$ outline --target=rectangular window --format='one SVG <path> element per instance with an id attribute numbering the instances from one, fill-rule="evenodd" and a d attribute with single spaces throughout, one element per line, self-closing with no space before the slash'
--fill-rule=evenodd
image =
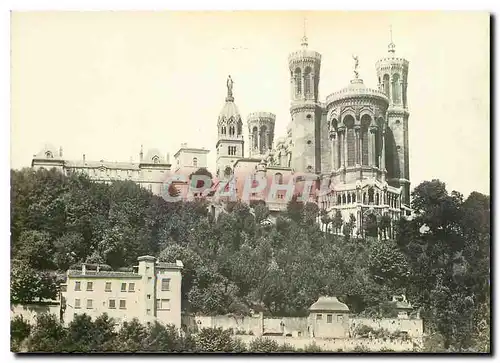
<path id="1" fill-rule="evenodd" d="M 75 309 L 80 309 L 81 307 L 81 303 L 80 299 L 75 299 Z"/>
<path id="2" fill-rule="evenodd" d="M 120 300 L 119 307 L 121 309 L 126 309 L 126 300 Z"/>
<path id="3" fill-rule="evenodd" d="M 76 281 L 75 284 L 75 291 L 81 291 L 81 283 L 80 281 Z"/>
<path id="4" fill-rule="evenodd" d="M 157 310 L 170 310 L 170 300 L 168 299 L 157 299 Z"/>
<path id="5" fill-rule="evenodd" d="M 135 290 L 135 283 L 129 283 L 129 292 L 134 292 Z"/>
<path id="6" fill-rule="evenodd" d="M 92 309 L 93 307 L 93 300 L 91 299 L 87 299 L 87 309 Z"/>
<path id="7" fill-rule="evenodd" d="M 152 278 L 153 277 L 148 277 L 148 282 L 151 282 Z"/>
<path id="8" fill-rule="evenodd" d="M 317 314 L 316 319 L 317 320 L 322 320 L 322 314 Z"/>
<path id="9" fill-rule="evenodd" d="M 151 300 L 151 296 L 149 293 L 147 296 L 148 301 L 150 298 Z"/>
<path id="10" fill-rule="evenodd" d="M 327 314 L 327 323 L 332 323 L 333 321 L 333 316 L 331 314 Z"/>
<path id="11" fill-rule="evenodd" d="M 110 299 L 109 302 L 109 307 L 110 309 L 114 309 L 116 308 L 115 304 L 115 300 L 114 299 Z"/>
<path id="12" fill-rule="evenodd" d="M 162 281 L 161 287 L 161 291 L 169 291 L 170 289 L 170 279 L 168 278 L 163 278 Z"/>
<path id="13" fill-rule="evenodd" d="M 121 290 L 122 292 L 126 292 L 127 290 L 127 286 L 126 288 L 127 284 L 126 283 L 122 283 L 121 286 Z"/>
<path id="14" fill-rule="evenodd" d="M 93 282 L 87 282 L 87 286 L 86 290 L 89 291 L 93 291 Z"/>
<path id="15" fill-rule="evenodd" d="M 110 292 L 112 291 L 111 286 L 112 283 L 110 282 L 106 282 L 105 286 L 105 290 L 106 292 Z"/>

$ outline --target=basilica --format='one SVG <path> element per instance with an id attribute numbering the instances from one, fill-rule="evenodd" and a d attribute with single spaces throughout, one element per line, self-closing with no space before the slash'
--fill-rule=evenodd
<path id="1" fill-rule="evenodd" d="M 322 55 L 308 47 L 308 39 L 304 35 L 300 49 L 289 54 L 288 61 L 290 80 L 290 120 L 284 136 L 275 139 L 275 114 L 268 111 L 253 112 L 246 117 L 246 128 L 235 101 L 231 76 L 227 80 L 227 97 L 217 120 L 216 163 L 215 177 L 216 183 L 241 176 L 252 175 L 281 183 L 291 180 L 299 181 L 305 175 L 314 175 L 318 183 L 314 186 L 329 185 L 328 192 L 323 194 L 311 193 L 309 199 L 332 216 L 339 211 L 345 221 L 354 216 L 356 220 L 355 230 L 362 230 L 367 218 L 378 219 L 387 214 L 393 222 L 404 215 L 411 215 L 410 202 L 407 84 L 409 61 L 396 55 L 394 42 L 389 44 L 387 54 L 375 63 L 378 84 L 376 88 L 367 88 L 357 71 L 358 58 L 354 56 L 355 66 L 353 78 L 346 87 L 332 93 L 323 100 L 318 99 Z M 85 160 L 71 161 L 63 159 L 62 152 L 48 146 L 33 157 L 32 167 L 55 167 L 67 172 L 77 171 L 85 173 L 92 179 L 106 182 L 122 179 L 133 180 L 157 194 L 162 193 L 167 175 L 183 173 L 187 175 L 201 168 L 207 168 L 207 149 L 188 147 L 184 143 L 175 156 L 174 166 L 156 149 L 148 150 L 145 155 L 141 149 L 138 163 L 126 162 L 94 162 Z M 263 198 L 264 190 L 250 196 L 255 199 L 264 199 L 273 213 L 286 210 L 286 199 L 278 192 L 276 201 Z M 235 188 L 240 197 L 243 188 L 239 185 Z M 177 187 L 186 186 L 186 181 L 178 181 Z M 245 155 L 245 140 L 248 144 L 249 155 Z M 244 130 L 248 132 L 245 139 Z"/>

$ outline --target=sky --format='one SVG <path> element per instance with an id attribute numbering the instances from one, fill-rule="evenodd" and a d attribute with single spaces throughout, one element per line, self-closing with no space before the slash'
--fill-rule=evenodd
<path id="1" fill-rule="evenodd" d="M 322 54 L 319 91 L 321 99 L 347 85 L 353 76 L 353 53 L 359 57 L 359 73 L 366 86 L 376 88 L 375 61 L 387 55 L 391 27 L 397 55 L 410 61 L 408 81 L 410 176 L 413 188 L 424 180 L 439 179 L 445 182 L 449 191 L 458 190 L 466 196 L 472 191 L 490 194 L 490 41 L 489 14 L 482 12 L 341 12 L 337 11 L 185 12 L 109 12 L 12 12 L 11 24 L 11 168 L 30 166 L 32 157 L 47 144 L 63 148 L 64 158 L 75 160 L 85 154 L 87 160 L 138 161 L 140 148 L 157 148 L 172 158 L 182 143 L 209 149 L 209 169 L 215 170 L 215 146 L 217 138 L 217 117 L 225 102 L 227 76 L 231 75 L 234 82 L 233 95 L 245 124 L 244 132 L 247 145 L 246 117 L 250 112 L 265 111 L 276 114 L 275 139 L 285 135 L 290 118 L 290 83 L 287 59 L 289 53 L 299 49 L 305 26 L 310 48 Z"/>

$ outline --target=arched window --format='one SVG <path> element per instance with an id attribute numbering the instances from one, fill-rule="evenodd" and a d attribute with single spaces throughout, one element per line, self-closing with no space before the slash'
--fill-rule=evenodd
<path id="1" fill-rule="evenodd" d="M 366 204 L 366 193 L 367 192 L 363 193 L 363 204 Z"/>
<path id="2" fill-rule="evenodd" d="M 356 194 L 354 193 L 352 193 L 352 203 L 355 203 L 356 201 Z"/>
<path id="3" fill-rule="evenodd" d="M 347 203 L 350 204 L 351 202 L 351 196 L 350 192 L 347 196 Z"/>
<path id="4" fill-rule="evenodd" d="M 52 152 L 48 151 L 47 150 L 45 154 L 46 158 L 53 158 L 53 156 Z"/>
<path id="5" fill-rule="evenodd" d="M 239 122 L 237 124 L 237 135 L 241 135 L 242 133 L 242 124 L 243 123 Z"/>
<path id="6" fill-rule="evenodd" d="M 260 143 L 259 148 L 260 146 L 260 151 L 263 155 L 266 152 L 267 148 L 267 130 L 266 126 L 262 126 L 260 130 Z"/>
<path id="7" fill-rule="evenodd" d="M 276 173 L 275 176 L 275 182 L 278 184 L 282 184 L 283 182 L 283 175 L 280 173 Z"/>
<path id="8" fill-rule="evenodd" d="M 375 204 L 378 205 L 379 205 L 379 194 L 378 192 L 375 196 Z"/>
<path id="9" fill-rule="evenodd" d="M 373 203 L 374 201 L 374 192 L 373 188 L 370 188 L 368 191 L 368 201 L 369 203 Z"/>
<path id="10" fill-rule="evenodd" d="M 306 67 L 304 74 L 304 92 L 306 96 L 311 94 L 311 69 L 310 67 Z"/>
<path id="11" fill-rule="evenodd" d="M 258 149 L 258 130 L 256 126 L 255 126 L 252 131 L 253 138 L 252 143 L 253 141 L 253 147 L 254 149 Z"/>
<path id="12" fill-rule="evenodd" d="M 383 90 L 386 95 L 389 96 L 390 78 L 388 74 L 385 74 L 383 77 Z"/>
<path id="13" fill-rule="evenodd" d="M 340 205 L 342 201 L 341 199 L 341 195 L 338 195 L 337 198 L 337 204 Z"/>
<path id="14" fill-rule="evenodd" d="M 235 132 L 235 129 L 233 125 L 229 126 L 229 134 L 230 136 L 234 136 Z"/>
<path id="15" fill-rule="evenodd" d="M 227 127 L 223 126 L 221 128 L 221 134 L 224 134 L 225 136 L 226 132 L 226 128 Z"/>
<path id="16" fill-rule="evenodd" d="M 398 75 L 397 73 L 393 75 L 392 86 L 392 96 L 393 102 L 398 104 L 401 102 L 400 81 L 399 73 Z"/>
<path id="17" fill-rule="evenodd" d="M 230 176 L 232 171 L 230 167 L 228 166 L 227 166 L 224 171 L 224 175 L 225 177 L 229 177 Z"/>
<path id="18" fill-rule="evenodd" d="M 194 157 L 193 160 L 193 166 L 196 167 L 197 167 L 198 163 L 198 161 L 196 157 Z"/>
<path id="19" fill-rule="evenodd" d="M 364 165 L 369 165 L 369 127 L 372 121 L 371 117 L 370 116 L 366 114 L 362 116 L 361 121 L 362 128 L 361 129 L 361 164 Z"/>
<path id="20" fill-rule="evenodd" d="M 342 196 L 342 204 L 346 204 L 346 196 L 344 193 Z"/>
<path id="21" fill-rule="evenodd" d="M 155 164 L 159 164 L 159 158 L 156 154 L 152 159 L 154 165 Z"/>
<path id="22" fill-rule="evenodd" d="M 296 95 L 300 95 L 302 92 L 302 81 L 301 79 L 302 77 L 300 68 L 296 68 L 295 73 L 295 89 Z"/>

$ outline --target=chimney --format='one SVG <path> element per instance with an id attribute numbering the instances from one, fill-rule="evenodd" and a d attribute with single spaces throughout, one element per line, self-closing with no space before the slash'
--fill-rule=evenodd
<path id="1" fill-rule="evenodd" d="M 84 262 L 82 265 L 82 275 L 86 275 L 86 265 Z"/>

